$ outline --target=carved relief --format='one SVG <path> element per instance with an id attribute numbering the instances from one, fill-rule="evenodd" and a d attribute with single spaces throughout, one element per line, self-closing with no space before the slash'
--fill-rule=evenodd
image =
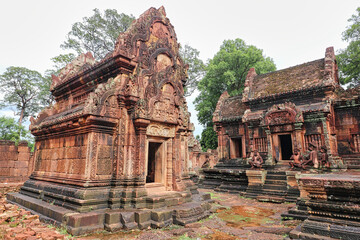
<path id="1" fill-rule="evenodd" d="M 169 84 L 165 84 L 162 89 L 161 92 L 161 96 L 159 100 L 155 100 L 152 111 L 151 118 L 152 119 L 157 121 L 173 123 L 177 123 L 179 113 L 179 109 L 176 107 L 175 103 L 174 88 Z"/>
<path id="2" fill-rule="evenodd" d="M 157 56 L 156 63 L 156 70 L 159 72 L 165 69 L 170 66 L 172 66 L 172 62 L 170 58 L 165 54 L 160 54 Z"/>
<path id="3" fill-rule="evenodd" d="M 269 109 L 265 115 L 264 120 L 265 125 L 280 125 L 289 124 L 297 122 L 303 122 L 303 116 L 301 111 L 297 109 L 296 110 L 295 104 L 291 103 L 283 103 L 285 104 L 280 104 L 274 105 Z"/>
<path id="4" fill-rule="evenodd" d="M 175 128 L 171 126 L 164 125 L 158 124 L 150 124 L 147 128 L 146 134 L 152 136 L 166 137 L 170 138 L 175 137 Z"/>

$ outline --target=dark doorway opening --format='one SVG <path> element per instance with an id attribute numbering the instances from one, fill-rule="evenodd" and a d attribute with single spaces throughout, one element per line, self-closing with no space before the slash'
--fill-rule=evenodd
<path id="1" fill-rule="evenodd" d="M 292 145 L 291 135 L 289 134 L 285 135 L 279 135 L 281 151 L 282 160 L 290 160 L 291 157 L 293 152 Z"/>
<path id="2" fill-rule="evenodd" d="M 231 158 L 242 158 L 242 139 L 240 138 L 232 138 L 231 140 L 232 142 L 231 147 L 232 147 L 231 151 L 232 155 L 231 153 Z"/>
<path id="3" fill-rule="evenodd" d="M 148 161 L 147 172 L 146 183 L 155 183 L 158 178 L 158 176 L 156 176 L 159 168 L 161 168 L 161 155 L 160 151 L 161 143 L 151 142 L 149 142 L 148 155 Z"/>

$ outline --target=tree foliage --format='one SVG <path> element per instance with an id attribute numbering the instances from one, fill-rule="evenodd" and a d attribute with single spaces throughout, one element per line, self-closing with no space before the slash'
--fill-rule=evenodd
<path id="1" fill-rule="evenodd" d="M 180 48 L 180 54 L 186 65 L 187 63 L 189 67 L 188 70 L 188 76 L 187 81 L 185 87 L 185 96 L 189 96 L 194 92 L 197 87 L 198 83 L 200 80 L 204 75 L 205 68 L 205 64 L 203 62 L 199 57 L 200 52 L 196 49 L 192 47 L 187 44 L 184 45 L 186 46 Z"/>
<path id="2" fill-rule="evenodd" d="M 125 31 L 130 25 L 135 18 L 131 14 L 130 16 L 123 13 L 119 14 L 115 9 L 106 9 L 102 14 L 98 9 L 94 9 L 94 14 L 89 17 L 84 17 L 82 22 L 77 22 L 72 25 L 72 30 L 68 33 L 67 38 L 61 46 L 64 49 L 68 49 L 75 50 L 79 54 L 90 51 L 97 60 L 104 58 L 107 53 L 113 50 L 117 39 L 120 33 Z"/>
<path id="3" fill-rule="evenodd" d="M 1 117 L 0 118 L 0 139 L 3 140 L 9 140 L 17 142 L 19 142 L 21 136 L 19 135 L 22 134 L 22 137 L 25 137 L 26 133 L 24 126 L 19 126 L 21 125 L 17 124 L 13 118 L 3 116 Z"/>
<path id="4" fill-rule="evenodd" d="M 207 151 L 209 149 L 216 149 L 218 144 L 218 140 L 216 132 L 213 129 L 213 124 L 209 125 L 202 131 L 201 136 L 200 145 L 201 143 L 202 149 L 203 151 Z"/>
<path id="5" fill-rule="evenodd" d="M 195 100 L 195 107 L 198 112 L 198 119 L 201 124 L 207 128 L 203 130 L 207 132 L 201 137 L 212 137 L 212 139 L 202 139 L 202 142 L 215 142 L 216 135 L 212 128 L 212 116 L 219 98 L 222 93 L 227 90 L 230 95 L 236 95 L 243 92 L 246 76 L 250 68 L 254 67 L 257 73 L 260 74 L 276 70 L 276 67 L 272 59 L 263 55 L 263 51 L 251 45 L 247 45 L 243 40 L 239 39 L 234 40 L 225 40 L 214 57 L 205 68 L 205 76 L 198 84 L 198 88 L 200 92 L 199 96 Z"/>
<path id="6" fill-rule="evenodd" d="M 343 33 L 342 36 L 343 40 L 349 42 L 347 48 L 340 50 L 337 57 L 338 61 L 340 80 L 342 84 L 350 83 L 352 85 L 360 85 L 360 7 L 356 9 L 356 14 L 352 15 L 352 17 L 347 21 L 351 23 Z"/>
<path id="7" fill-rule="evenodd" d="M 23 124 L 22 123 L 23 119 L 35 114 L 43 107 L 44 101 L 44 97 L 46 89 L 43 88 L 44 79 L 41 74 L 36 71 L 30 70 L 26 68 L 20 67 L 14 67 L 12 66 L 7 68 L 5 72 L 0 76 L 0 88 L 4 96 L 1 102 L 1 107 L 10 106 L 15 107 L 17 112 L 16 113 L 19 117 L 19 125 Z"/>
<path id="8" fill-rule="evenodd" d="M 30 131 L 26 130 L 24 126 L 18 124 L 14 119 L 10 117 L 9 117 L 4 116 L 0 117 L 0 139 L 3 140 L 8 140 L 13 141 L 17 144 L 18 144 L 20 140 L 25 140 L 27 141 L 29 146 L 33 149 L 34 145 L 34 138 L 31 134 Z"/>

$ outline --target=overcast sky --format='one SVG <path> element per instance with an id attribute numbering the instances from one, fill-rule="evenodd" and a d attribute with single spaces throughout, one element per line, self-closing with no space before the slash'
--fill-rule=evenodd
<path id="1" fill-rule="evenodd" d="M 281 1 L 271 0 L 250 0 L 246 1 L 236 0 L 231 1 L 227 0 L 218 1 L 206 0 L 159 1 L 153 0 L 107 0 L 97 1 L 93 0 L 31 1 L 27 0 L 19 1 L 3 1 L 0 5 L 0 74 L 9 66 L 20 66 L 39 71 L 42 75 L 45 70 L 51 68 L 51 58 L 65 51 L 59 47 L 74 22 L 82 21 L 82 17 L 92 15 L 92 9 L 97 8 L 101 10 L 111 8 L 127 14 L 132 14 L 137 17 L 149 8 L 164 6 L 168 17 L 175 28 L 179 43 L 186 43 L 200 51 L 201 58 L 205 61 L 213 57 L 225 39 L 241 38 L 248 44 L 254 45 L 263 50 L 265 55 L 273 58 L 278 70 L 324 57 L 326 47 L 334 46 L 335 50 L 346 47 L 347 43 L 341 40 L 341 34 L 348 25 L 347 21 L 360 5 L 360 1 L 350 0 L 335 1 L 309 0 L 296 1 L 288 0 Z M 201 129 L 196 122 L 196 115 L 192 106 L 188 106 L 196 126 L 195 134 L 201 134 Z M 193 97 L 188 99 L 189 105 L 193 101 Z"/>

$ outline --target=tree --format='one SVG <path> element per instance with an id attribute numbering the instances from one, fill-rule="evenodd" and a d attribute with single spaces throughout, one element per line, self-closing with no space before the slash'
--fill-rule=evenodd
<path id="1" fill-rule="evenodd" d="M 26 130 L 24 126 L 18 124 L 14 119 L 10 117 L 9 117 L 4 116 L 0 117 L 0 139 L 3 140 L 8 140 L 13 141 L 17 144 L 18 144 L 20 140 L 25 140 L 28 142 L 28 146 L 31 147 L 32 151 L 34 150 L 34 138 L 30 131 Z"/>
<path id="2" fill-rule="evenodd" d="M 356 9 L 356 14 L 352 15 L 352 17 L 347 21 L 351 23 L 347 28 L 342 34 L 342 39 L 350 43 L 347 48 L 340 50 L 337 57 L 339 69 L 340 82 L 343 84 L 349 83 L 352 85 L 360 85 L 360 7 Z"/>
<path id="3" fill-rule="evenodd" d="M 202 149 L 203 151 L 207 151 L 209 149 L 216 149 L 218 144 L 218 140 L 216 132 L 213 129 L 213 125 L 211 124 L 208 126 L 202 131 L 201 136 L 200 145 L 201 143 Z"/>
<path id="4" fill-rule="evenodd" d="M 201 59 L 199 57 L 199 53 L 200 53 L 197 49 L 193 48 L 187 44 L 186 43 L 184 47 L 181 46 L 179 51 L 181 56 L 184 61 L 184 63 L 189 65 L 188 74 L 188 78 L 185 87 L 185 96 L 189 96 L 194 92 L 197 87 L 198 83 L 203 76 L 204 74 L 205 69 L 205 65 Z"/>
<path id="5" fill-rule="evenodd" d="M 19 126 L 21 125 L 17 124 L 13 118 L 3 116 L 1 117 L 0 118 L 0 139 L 3 140 L 8 140 L 15 141 L 17 144 L 19 141 L 21 136 L 19 135 L 22 134 L 22 137 L 25 137 L 26 133 L 24 126 Z"/>
<path id="6" fill-rule="evenodd" d="M 219 98 L 222 93 L 226 91 L 233 96 L 243 92 L 246 76 L 250 68 L 254 67 L 257 73 L 257 75 L 276 70 L 276 67 L 272 59 L 263 55 L 263 51 L 251 45 L 247 45 L 243 40 L 239 39 L 233 40 L 225 40 L 216 54 L 213 59 L 211 59 L 205 70 L 205 76 L 198 84 L 198 88 L 200 92 L 199 96 L 195 100 L 195 108 L 198 112 L 198 120 L 205 128 L 206 133 L 202 134 L 202 137 L 213 139 L 202 139 L 202 142 L 207 145 L 202 145 L 204 149 L 214 147 L 214 142 L 217 142 L 216 135 L 213 129 L 212 116 Z M 206 143 L 212 143 L 209 145 Z"/>
<path id="7" fill-rule="evenodd" d="M 93 9 L 94 13 L 92 16 L 83 18 L 83 22 L 77 22 L 72 25 L 72 30 L 68 33 L 67 38 L 61 46 L 64 49 L 70 49 L 75 51 L 79 54 L 86 52 L 91 52 L 96 59 L 99 60 L 105 57 L 108 52 L 113 51 L 116 41 L 120 33 L 125 31 L 135 19 L 133 15 L 127 15 L 123 13 L 119 14 L 115 9 L 106 9 L 103 14 L 97 9 Z"/>
<path id="8" fill-rule="evenodd" d="M 43 99 L 44 89 L 43 87 L 44 79 L 41 74 L 36 71 L 30 70 L 26 68 L 20 67 L 14 67 L 12 66 L 7 68 L 5 72 L 0 76 L 0 89 L 4 95 L 3 99 L 0 103 L 1 103 L 1 107 L 10 106 L 15 107 L 17 111 L 16 113 L 19 117 L 19 125 L 21 126 L 23 119 L 38 112 L 43 106 Z"/>

